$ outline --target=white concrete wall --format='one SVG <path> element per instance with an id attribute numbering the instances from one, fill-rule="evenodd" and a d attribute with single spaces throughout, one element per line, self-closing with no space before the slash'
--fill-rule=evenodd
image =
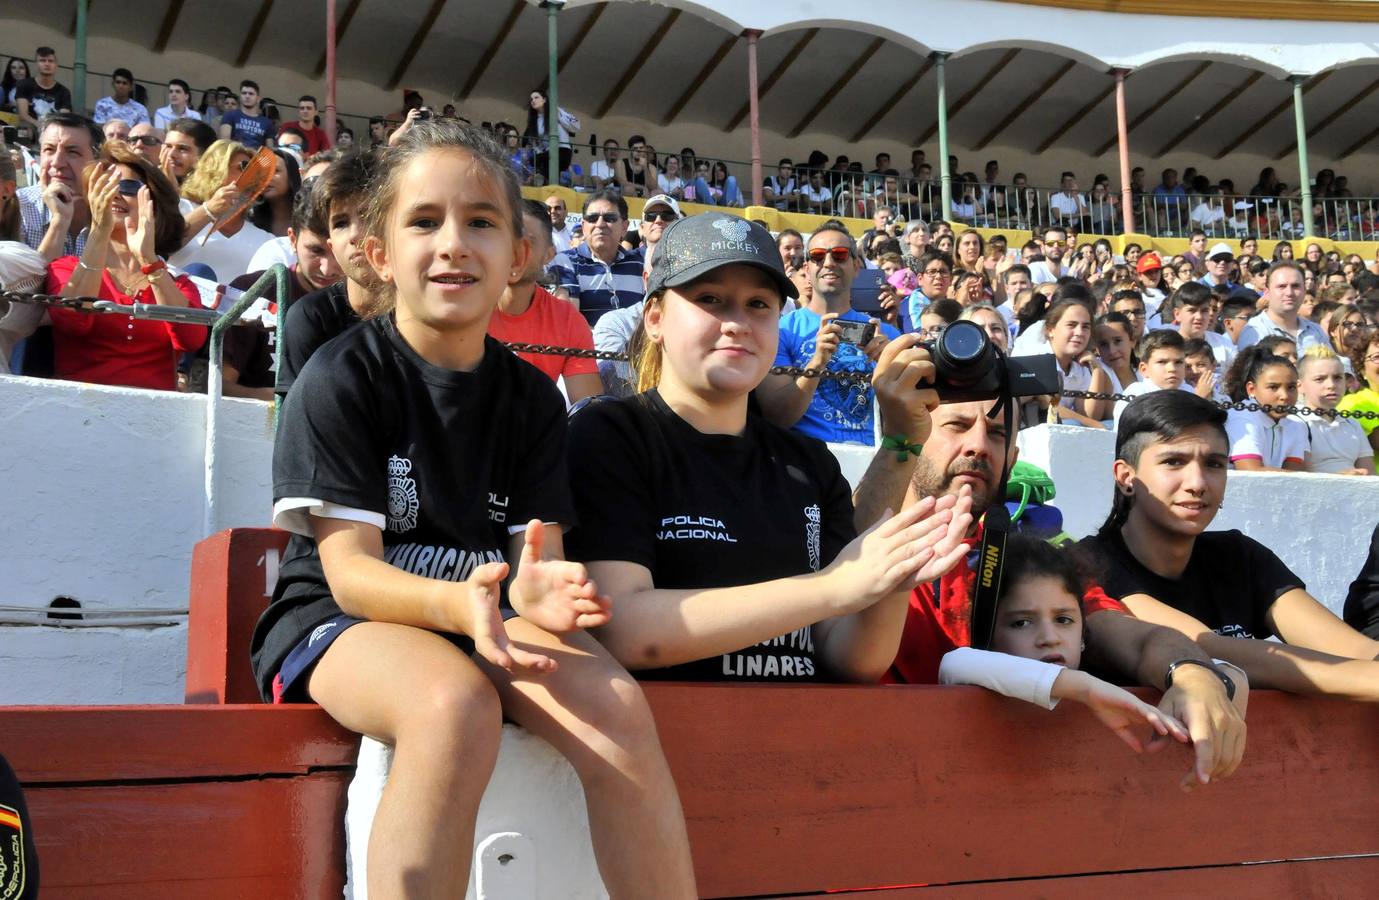
<path id="1" fill-rule="evenodd" d="M 0 479 L 6 523 L 0 549 L 0 685 L 0 703 L 124 703 L 181 702 L 185 664 L 185 624 L 192 547 L 202 537 L 205 397 L 0 376 Z M 221 527 L 268 525 L 271 511 L 271 407 L 258 401 L 224 400 L 220 408 Z M 101 628 L 11 624 L 31 622 L 59 596 L 74 598 L 87 611 L 141 610 L 170 625 Z"/>

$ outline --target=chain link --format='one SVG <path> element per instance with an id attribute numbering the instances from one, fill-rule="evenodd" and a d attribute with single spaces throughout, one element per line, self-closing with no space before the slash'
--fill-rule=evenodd
<path id="1" fill-rule="evenodd" d="M 1253 411 L 1309 416 L 1314 415 L 1331 418 L 1379 419 L 1379 412 L 1355 410 L 1347 411 L 1264 404 L 1253 402 L 1229 402 L 1207 401 L 1224 410 Z M 631 362 L 627 353 L 523 342 L 505 342 L 505 346 L 514 352 L 561 356 L 619 362 Z M 30 294 L 13 291 L 0 291 L 0 301 L 4 301 L 59 306 L 89 313 L 121 312 L 117 309 L 94 307 L 101 297 L 65 297 L 43 294 Z M 772 366 L 771 374 L 842 381 L 870 387 L 871 375 L 865 372 L 837 372 L 808 367 Z M 1083 399 L 1131 402 L 1135 397 L 1117 393 L 1065 390 L 1061 396 Z"/>

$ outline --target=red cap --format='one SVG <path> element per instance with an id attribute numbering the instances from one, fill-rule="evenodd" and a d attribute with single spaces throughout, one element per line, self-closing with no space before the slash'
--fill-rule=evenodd
<path id="1" fill-rule="evenodd" d="M 1153 251 L 1149 251 L 1144 253 L 1138 258 L 1136 267 L 1137 273 L 1142 274 L 1152 270 L 1163 268 L 1162 260 L 1158 253 Z"/>

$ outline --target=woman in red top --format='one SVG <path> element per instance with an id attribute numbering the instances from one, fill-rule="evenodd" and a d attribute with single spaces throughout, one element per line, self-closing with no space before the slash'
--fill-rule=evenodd
<path id="1" fill-rule="evenodd" d="M 92 217 L 88 239 L 81 255 L 59 258 L 49 265 L 47 291 L 67 297 L 94 296 L 127 306 L 137 302 L 183 307 L 200 307 L 197 290 L 185 276 L 171 277 L 162 258 L 180 247 L 183 227 L 175 188 L 157 168 L 122 143 L 110 142 L 103 148 L 101 158 L 83 172 L 83 182 Z M 52 306 L 56 375 L 63 379 L 102 384 L 168 390 L 176 390 L 178 354 L 198 349 L 208 337 L 206 327 L 140 319 L 111 314 L 94 314 Z"/>

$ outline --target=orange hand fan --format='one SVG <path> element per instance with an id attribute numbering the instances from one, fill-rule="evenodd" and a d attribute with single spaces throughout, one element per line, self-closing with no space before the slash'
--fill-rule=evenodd
<path id="1" fill-rule="evenodd" d="M 215 219 L 201 242 L 203 247 L 213 233 L 243 216 L 267 188 L 276 172 L 277 156 L 268 147 L 260 147 L 236 180 L 234 185 L 241 193 L 225 212 Z"/>

